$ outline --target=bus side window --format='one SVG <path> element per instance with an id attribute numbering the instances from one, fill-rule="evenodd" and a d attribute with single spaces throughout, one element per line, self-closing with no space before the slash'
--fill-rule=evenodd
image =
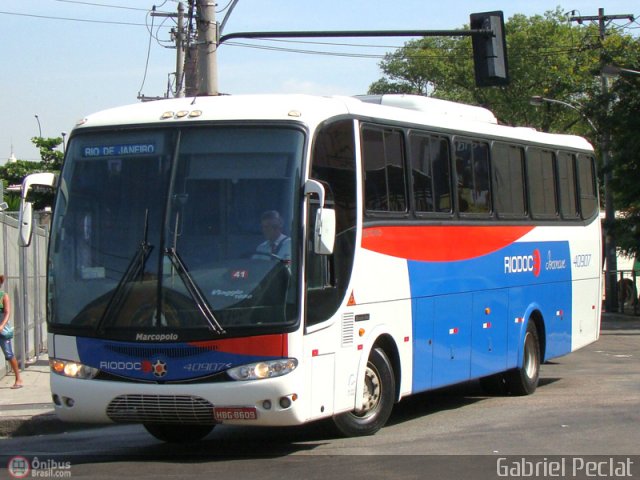
<path id="1" fill-rule="evenodd" d="M 476 213 L 487 214 L 491 211 L 489 164 L 489 147 L 487 143 L 462 139 L 455 141 L 455 166 L 457 178 L 458 208 L 460 213 Z"/>
<path id="2" fill-rule="evenodd" d="M 524 152 L 523 147 L 513 146 L 497 142 L 493 144 L 492 155 L 493 197 L 494 203 L 494 207 L 499 217 L 525 217 L 526 211 L 524 169 Z"/>
<path id="3" fill-rule="evenodd" d="M 593 157 L 581 154 L 577 157 L 577 165 L 579 185 L 579 189 L 580 207 L 582 218 L 586 219 L 590 218 L 596 214 L 598 206 L 597 190 L 595 180 L 595 170 Z"/>
<path id="4" fill-rule="evenodd" d="M 449 157 L 449 144 L 446 138 L 426 134 L 419 132 L 411 132 L 410 137 L 410 146 L 411 150 L 410 157 L 412 174 L 414 208 L 417 213 L 448 213 L 452 212 L 451 193 L 451 181 Z"/>
<path id="5" fill-rule="evenodd" d="M 404 162 L 404 144 L 402 131 L 367 125 L 362 130 L 362 141 L 363 159 L 365 174 L 365 203 L 367 211 L 378 212 L 406 212 L 408 206 Z"/>
<path id="6" fill-rule="evenodd" d="M 575 155 L 565 152 L 560 152 L 557 157 L 558 177 L 559 184 L 560 210 L 563 219 L 577 219 L 579 214 L 576 191 L 575 159 Z"/>

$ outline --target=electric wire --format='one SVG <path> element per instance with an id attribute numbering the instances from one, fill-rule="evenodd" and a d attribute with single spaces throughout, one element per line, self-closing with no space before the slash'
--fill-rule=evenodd
<path id="1" fill-rule="evenodd" d="M 135 26 L 145 26 L 145 24 L 129 22 L 113 21 L 99 20 L 83 19 L 68 17 L 60 17 L 52 16 L 21 13 L 2 11 L 0 11 L 0 14 L 6 15 L 27 17 L 34 18 L 50 20 L 67 21 L 82 22 L 100 24 L 118 25 Z"/>
<path id="2" fill-rule="evenodd" d="M 109 8 L 129 10 L 136 11 L 148 11 L 148 9 L 139 8 L 116 5 L 105 4 L 89 2 L 76 0 L 53 0 L 55 1 L 63 3 L 77 4 L 87 6 L 93 6 Z"/>
<path id="3" fill-rule="evenodd" d="M 150 57 L 151 46 L 153 37 L 152 32 L 153 30 L 154 18 L 155 17 L 151 16 L 151 28 L 149 38 L 147 53 L 147 57 L 146 59 L 144 73 L 142 83 L 139 90 L 139 95 L 142 95 L 142 91 L 144 87 L 146 80 L 149 65 Z"/>

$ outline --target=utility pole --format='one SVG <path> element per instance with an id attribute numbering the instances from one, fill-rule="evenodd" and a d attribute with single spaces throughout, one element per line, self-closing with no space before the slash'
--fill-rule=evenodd
<path id="1" fill-rule="evenodd" d="M 179 98 L 184 97 L 185 94 L 184 89 L 184 82 L 185 74 L 184 76 L 185 60 L 185 39 L 186 39 L 184 27 L 184 6 L 182 2 L 178 2 L 177 28 L 176 37 L 176 47 L 177 51 L 176 58 L 176 87 L 175 96 Z"/>
<path id="2" fill-rule="evenodd" d="M 207 96 L 218 95 L 217 55 L 218 35 L 218 27 L 215 18 L 215 2 L 208 0 L 197 0 L 197 24 L 198 36 L 197 40 L 198 48 L 198 96 Z"/>
<path id="3" fill-rule="evenodd" d="M 176 46 L 176 51 L 175 92 L 172 93 L 176 97 L 184 97 L 185 60 L 185 47 L 188 43 L 184 25 L 184 20 L 185 16 L 183 2 L 178 3 L 177 13 L 166 13 L 154 11 L 150 13 L 152 17 L 177 18 L 177 28 L 171 30 L 172 38 L 175 42 Z M 139 96 L 138 98 L 143 101 L 157 100 L 163 97 L 149 97 Z M 170 88 L 168 88 L 167 97 L 171 94 Z"/>
<path id="4" fill-rule="evenodd" d="M 605 125 L 600 125 L 600 131 L 599 142 L 604 172 L 605 218 L 604 227 L 605 232 L 604 243 L 604 252 L 606 261 L 605 280 L 605 309 L 609 312 L 618 312 L 617 287 L 617 260 L 616 241 L 614 232 L 615 212 L 611 183 L 612 177 L 610 152 L 609 154 L 610 137 L 609 128 Z M 570 21 L 582 24 L 586 21 L 598 22 L 601 47 L 600 59 L 601 85 L 601 93 L 606 100 L 605 107 L 607 113 L 609 111 L 608 88 L 608 80 L 604 73 L 606 62 L 603 45 L 606 35 L 606 26 L 609 21 L 623 19 L 634 19 L 633 15 L 605 15 L 604 8 L 599 8 L 598 16 L 570 16 Z"/>

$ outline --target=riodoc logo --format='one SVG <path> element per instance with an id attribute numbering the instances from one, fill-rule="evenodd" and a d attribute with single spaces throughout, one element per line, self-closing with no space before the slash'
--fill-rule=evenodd
<path id="1" fill-rule="evenodd" d="M 535 249 L 530 255 L 522 255 L 504 256 L 504 274 L 511 274 L 532 272 L 535 277 L 539 276 L 541 269 L 541 256 L 539 250 Z"/>

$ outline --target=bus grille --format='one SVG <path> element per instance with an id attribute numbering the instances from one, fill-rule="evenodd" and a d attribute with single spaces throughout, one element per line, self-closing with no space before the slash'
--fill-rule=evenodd
<path id="1" fill-rule="evenodd" d="M 215 423 L 213 410 L 214 406 L 208 401 L 198 396 L 182 395 L 121 395 L 113 399 L 109 404 L 106 412 L 109 418 L 115 422 L 122 423 L 164 423 L 187 424 L 211 424 Z"/>

